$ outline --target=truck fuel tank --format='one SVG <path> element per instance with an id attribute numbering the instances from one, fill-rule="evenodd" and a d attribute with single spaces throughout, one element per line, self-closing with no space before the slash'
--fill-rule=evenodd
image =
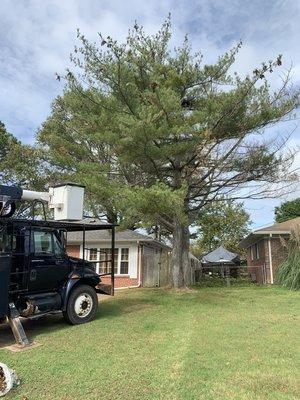
<path id="1" fill-rule="evenodd" d="M 62 301 L 61 295 L 57 293 L 47 293 L 43 294 L 33 295 L 22 299 L 22 307 L 18 303 L 16 308 L 18 308 L 21 316 L 26 317 L 30 317 L 30 316 L 42 314 L 47 312 L 56 311 L 61 309 Z"/>

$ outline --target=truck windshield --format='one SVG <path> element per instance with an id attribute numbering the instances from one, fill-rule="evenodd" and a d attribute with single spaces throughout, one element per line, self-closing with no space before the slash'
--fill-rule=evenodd
<path id="1" fill-rule="evenodd" d="M 53 251 L 52 238 L 52 233 L 50 232 L 35 231 L 34 234 L 34 242 L 35 254 L 46 255 L 50 255 L 54 253 Z"/>

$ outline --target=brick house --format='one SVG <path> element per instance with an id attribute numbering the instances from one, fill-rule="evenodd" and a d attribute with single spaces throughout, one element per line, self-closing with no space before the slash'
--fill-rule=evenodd
<path id="1" fill-rule="evenodd" d="M 293 230 L 300 227 L 300 217 L 293 219 L 257 230 L 248 235 L 240 244 L 241 247 L 247 249 L 247 263 L 249 272 L 253 281 L 260 283 L 274 283 L 275 276 L 277 267 L 282 263 L 285 257 L 285 245 Z"/>
<path id="2" fill-rule="evenodd" d="M 147 287 L 164 286 L 168 284 L 170 257 L 171 248 L 149 236 L 143 235 L 137 232 L 130 230 L 116 231 L 115 246 L 115 288 L 121 288 L 145 286 Z M 107 273 L 110 269 L 111 239 L 107 230 L 101 231 L 87 231 L 85 237 L 86 244 L 85 259 L 91 261 L 95 264 L 97 273 Z M 70 256 L 81 258 L 83 257 L 82 239 L 82 233 L 74 232 L 68 234 L 67 243 L 67 251 Z M 110 277 L 102 277 L 102 283 L 110 283 Z"/>

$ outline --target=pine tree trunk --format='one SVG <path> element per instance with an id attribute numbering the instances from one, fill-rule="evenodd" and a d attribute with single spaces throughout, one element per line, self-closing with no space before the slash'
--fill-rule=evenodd
<path id="1" fill-rule="evenodd" d="M 189 230 L 188 225 L 178 221 L 179 220 L 174 220 L 173 241 L 173 248 L 172 255 L 171 270 L 172 286 L 175 288 L 183 288 L 189 285 L 190 281 L 189 276 L 190 276 L 189 261 Z"/>

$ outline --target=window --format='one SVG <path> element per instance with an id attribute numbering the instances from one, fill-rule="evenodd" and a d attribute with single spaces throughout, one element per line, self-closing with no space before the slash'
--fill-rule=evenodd
<path id="1" fill-rule="evenodd" d="M 122 274 L 127 275 L 129 271 L 129 248 L 124 248 L 120 249 L 116 248 L 114 258 L 114 272 L 117 276 L 117 274 Z M 111 248 L 100 248 L 99 251 L 99 259 L 97 259 L 99 266 L 99 273 L 102 274 L 111 273 Z M 92 250 L 94 249 L 90 249 L 90 251 Z"/>
<path id="2" fill-rule="evenodd" d="M 128 274 L 129 260 L 129 249 L 127 248 L 122 248 L 121 251 L 120 272 L 120 274 Z"/>
<path id="3" fill-rule="evenodd" d="M 91 248 L 90 250 L 89 248 L 88 259 L 90 261 L 91 261 L 94 267 L 95 271 L 99 270 L 98 269 L 98 262 L 97 264 L 98 258 L 98 250 L 95 248 Z"/>
<path id="4" fill-rule="evenodd" d="M 100 266 L 99 270 L 100 274 L 109 273 L 111 272 L 111 259 L 112 261 L 111 252 L 111 248 L 103 248 L 101 249 L 100 250 Z M 118 272 L 118 249 L 115 249 L 114 260 L 114 273 L 117 274 Z"/>
<path id="5" fill-rule="evenodd" d="M 65 253 L 64 249 L 60 241 L 54 233 L 53 237 L 54 253 L 56 257 L 62 257 Z"/>
<path id="6" fill-rule="evenodd" d="M 52 255 L 53 253 L 52 238 L 52 234 L 49 232 L 35 231 L 34 234 L 34 244 L 35 254 L 44 255 Z"/>
<path id="7" fill-rule="evenodd" d="M 254 248 L 254 252 L 256 259 L 259 259 L 259 248 L 258 243 L 255 243 Z"/>
<path id="8" fill-rule="evenodd" d="M 255 259 L 259 259 L 259 247 L 258 243 L 256 243 L 250 246 L 250 248 L 251 260 L 253 261 Z"/>
<path id="9" fill-rule="evenodd" d="M 98 250 L 95 248 L 91 248 L 89 251 L 89 261 L 97 261 L 98 257 Z"/>

